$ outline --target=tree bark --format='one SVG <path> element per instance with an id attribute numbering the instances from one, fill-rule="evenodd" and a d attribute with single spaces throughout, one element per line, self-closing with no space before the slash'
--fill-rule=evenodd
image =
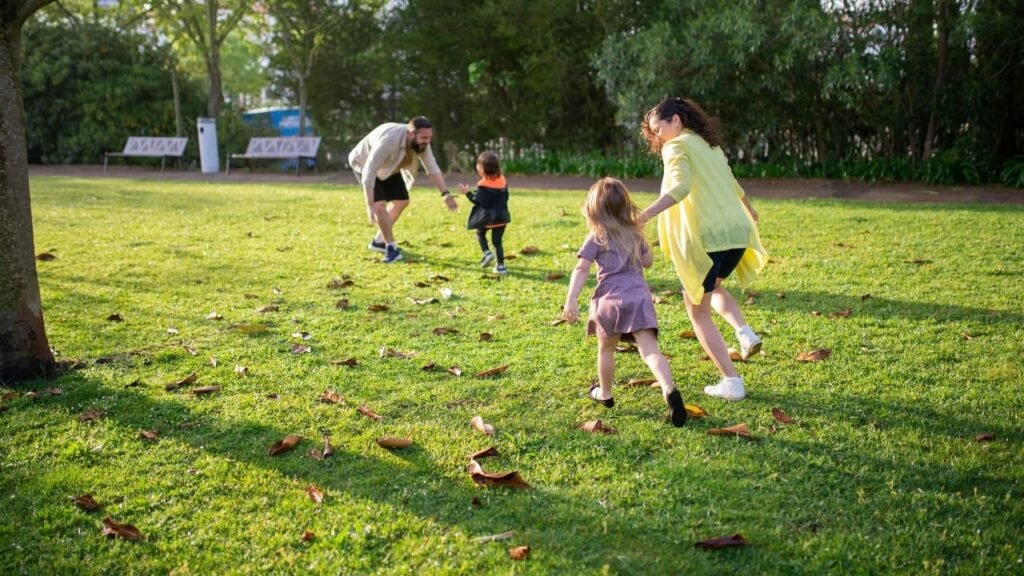
<path id="1" fill-rule="evenodd" d="M 217 35 L 217 14 L 219 3 L 212 1 L 206 1 L 208 16 L 207 21 L 208 29 L 209 49 L 205 59 L 207 67 L 209 84 L 208 103 L 208 117 L 218 119 L 223 106 L 223 95 L 221 74 L 219 64 L 219 53 L 221 45 Z"/>
<path id="2" fill-rule="evenodd" d="M 172 90 L 175 119 L 176 136 L 181 137 L 184 133 L 179 84 L 178 75 L 176 67 L 172 66 L 171 71 Z"/>
<path id="3" fill-rule="evenodd" d="M 20 36 L 23 19 L 5 20 L 0 25 L 0 383 L 40 377 L 51 371 L 55 363 L 45 332 L 36 266 L 28 175 L 26 137 L 20 75 Z M 36 5 L 36 10 L 43 4 L 36 2 L 21 5 Z"/>
<path id="4" fill-rule="evenodd" d="M 922 156 L 922 160 L 927 161 L 932 155 L 940 110 L 940 103 L 947 67 L 947 55 L 949 36 L 949 2 L 945 0 L 938 0 L 936 14 L 937 41 L 936 74 Z"/>

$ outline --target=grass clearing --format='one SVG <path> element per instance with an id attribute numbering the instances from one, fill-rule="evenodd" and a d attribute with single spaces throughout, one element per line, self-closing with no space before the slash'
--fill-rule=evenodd
<path id="1" fill-rule="evenodd" d="M 322 185 L 250 185 L 40 177 L 31 180 L 37 252 L 50 250 L 58 259 L 38 264 L 49 339 L 61 358 L 82 358 L 88 365 L 54 381 L 29 383 L 41 396 L 9 399 L 0 418 L 0 573 L 46 573 L 617 574 L 828 573 L 1019 573 L 1024 562 L 1022 346 L 1023 209 L 1014 206 L 890 205 L 818 200 L 753 202 L 762 216 L 762 237 L 773 259 L 743 311 L 765 340 L 765 354 L 739 366 L 748 384 L 748 400 L 727 404 L 700 393 L 717 375 L 695 341 L 677 336 L 690 327 L 678 293 L 657 306 L 663 346 L 686 402 L 699 404 L 712 415 L 678 430 L 663 422 L 664 407 L 656 390 L 616 388 L 617 406 L 610 412 L 585 400 L 597 344 L 578 326 L 553 326 L 585 228 L 578 210 L 586 191 L 517 191 L 511 178 L 513 221 L 505 237 L 510 274 L 502 280 L 480 269 L 475 237 L 463 228 L 468 208 L 449 216 L 435 193 L 418 189 L 396 230 L 408 262 L 387 267 L 365 248 L 372 234 L 357 189 Z M 481 462 L 487 471 L 518 470 L 533 490 L 478 489 L 465 472 L 467 455 L 493 444 L 502 456 Z M 109 541 L 99 534 L 104 515 L 140 528 L 144 542 Z M 203 397 L 163 387 L 193 372 L 222 391 Z M 752 546 L 711 552 L 692 547 L 697 540 L 740 532 Z M 658 292 L 679 289 L 670 265 L 660 256 L 647 278 Z M 650 377 L 639 357 L 620 353 L 616 381 Z M 705 430 L 744 422 L 760 442 L 708 435 Z M 599 417 L 618 429 L 617 436 L 589 435 L 574 426 Z M 270 458 L 266 448 L 291 433 L 305 437 L 294 451 Z M 414 447 L 389 453 L 374 443 L 379 436 L 411 436 Z M 305 456 L 328 433 L 335 453 L 321 463 Z M 832 358 L 818 363 L 795 362 L 798 352 L 831 348 Z M 80 511 L 69 499 L 88 491 L 104 508 Z M 468 427 L 474 414 L 498 428 L 493 440 Z M 420 370 L 428 362 L 463 368 L 463 376 Z M 347 399 L 344 407 L 317 402 L 328 387 Z M 471 374 L 507 363 L 510 369 L 497 377 L 476 380 Z M 508 548 L 522 544 L 533 550 L 522 563 L 509 559 Z M 769 412 L 777 405 L 799 423 L 782 427 Z M 416 353 L 410 360 L 379 357 L 381 347 Z M 513 539 L 483 544 L 471 539 L 511 530 Z M 266 323 L 267 331 L 246 336 L 233 326 Z M 305 492 L 310 484 L 324 491 L 324 503 L 317 507 Z M 363 403 L 385 417 L 378 423 L 355 412 Z M 78 422 L 88 408 L 106 411 L 98 422 Z M 328 283 L 347 274 L 355 285 L 333 290 Z M 138 430 L 156 428 L 159 441 L 140 440 Z M 329 361 L 351 357 L 359 366 L 334 366 Z M 527 244 L 541 248 L 535 256 L 517 254 Z M 996 434 L 990 443 L 973 441 L 983 431 Z M 292 344 L 308 345 L 309 354 L 291 354 Z M 436 336 L 436 327 L 454 327 L 459 333 Z M 548 272 L 567 273 L 560 281 L 544 281 Z M 64 395 L 48 396 L 46 386 L 60 386 Z"/>

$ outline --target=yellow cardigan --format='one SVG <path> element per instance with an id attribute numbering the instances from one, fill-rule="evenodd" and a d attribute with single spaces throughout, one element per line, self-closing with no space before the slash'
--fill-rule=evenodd
<path id="1" fill-rule="evenodd" d="M 733 175 L 721 147 L 712 148 L 698 134 L 685 130 L 679 136 L 665 143 L 662 149 L 664 172 L 660 194 L 670 194 L 677 203 L 660 214 L 658 220 L 659 240 L 662 252 L 671 260 L 684 289 L 694 303 L 700 303 L 704 295 L 703 281 L 713 265 L 707 253 L 742 248 L 747 248 L 736 270 L 742 289 L 754 281 L 767 262 L 768 256 L 760 241 L 757 225 L 741 200 L 745 194 Z"/>

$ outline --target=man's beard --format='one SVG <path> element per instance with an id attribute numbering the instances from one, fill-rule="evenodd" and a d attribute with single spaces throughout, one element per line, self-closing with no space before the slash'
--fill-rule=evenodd
<path id="1" fill-rule="evenodd" d="M 409 146 L 409 148 L 418 153 L 423 153 L 426 148 L 429 144 L 420 144 L 415 140 L 411 140 Z"/>

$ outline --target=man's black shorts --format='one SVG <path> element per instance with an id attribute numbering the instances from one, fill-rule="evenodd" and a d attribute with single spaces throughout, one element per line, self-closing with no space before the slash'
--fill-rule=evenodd
<path id="1" fill-rule="evenodd" d="M 400 171 L 384 180 L 375 177 L 374 194 L 373 198 L 374 202 L 402 200 L 409 200 L 409 193 L 407 189 L 401 172 Z"/>
<path id="2" fill-rule="evenodd" d="M 703 287 L 706 292 L 712 292 L 715 288 L 717 278 L 727 278 L 736 269 L 744 254 L 747 248 L 740 248 L 723 251 L 707 253 L 712 260 L 712 265 L 711 269 L 703 281 Z"/>

